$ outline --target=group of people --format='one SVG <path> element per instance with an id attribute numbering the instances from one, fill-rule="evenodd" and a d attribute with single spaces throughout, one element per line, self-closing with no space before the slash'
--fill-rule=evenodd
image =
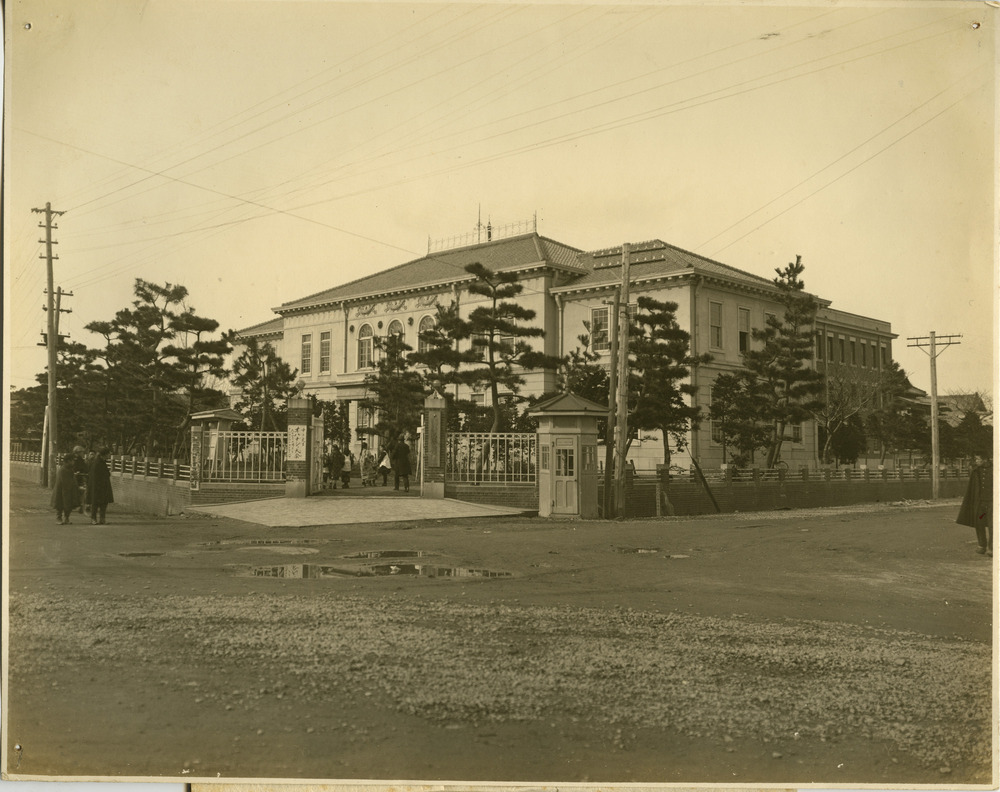
<path id="1" fill-rule="evenodd" d="M 60 458 L 51 501 L 57 512 L 57 523 L 65 525 L 70 523 L 70 515 L 77 510 L 82 514 L 88 510 L 93 525 L 106 524 L 107 505 L 114 502 L 110 471 L 107 464 L 109 449 L 104 447 L 86 454 L 82 446 L 76 446 L 70 454 L 65 454 Z"/>
<path id="2" fill-rule="evenodd" d="M 377 486 L 377 477 L 381 474 L 382 486 L 387 486 L 389 473 L 393 473 L 395 490 L 399 490 L 401 482 L 405 492 L 409 492 L 409 479 L 411 472 L 410 448 L 402 435 L 396 444 L 383 454 L 381 461 L 376 464 L 376 458 L 366 444 L 362 445 L 360 460 L 360 478 L 363 487 Z M 327 486 L 336 490 L 338 481 L 343 489 L 348 489 L 355 461 L 353 453 L 349 449 L 345 451 L 340 449 L 339 445 L 334 444 L 326 458 Z"/>

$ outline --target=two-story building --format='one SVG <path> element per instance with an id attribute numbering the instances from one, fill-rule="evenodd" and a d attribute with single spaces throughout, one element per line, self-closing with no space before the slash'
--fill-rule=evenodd
<path id="1" fill-rule="evenodd" d="M 276 307 L 277 318 L 238 332 L 240 337 L 268 341 L 305 383 L 305 391 L 323 399 L 350 403 L 351 427 L 362 428 L 372 419 L 356 406 L 365 395 L 364 378 L 373 372 L 376 360 L 375 338 L 398 334 L 414 348 L 420 348 L 419 332 L 433 325 L 437 305 L 457 304 L 463 317 L 485 299 L 467 290 L 473 280 L 464 267 L 476 261 L 495 271 L 516 272 L 523 289 L 518 301 L 537 315 L 532 324 L 545 330 L 545 337 L 530 340 L 535 348 L 549 355 L 564 356 L 578 345 L 578 336 L 590 325 L 593 350 L 610 360 L 610 300 L 622 283 L 622 246 L 586 252 L 532 232 L 435 252 L 391 268 Z M 783 310 L 774 282 L 656 240 L 630 244 L 630 305 L 642 294 L 677 304 L 677 322 L 691 334 L 691 352 L 711 354 L 712 362 L 694 367 L 690 376 L 699 389 L 694 401 L 707 412 L 716 375 L 742 367 L 742 354 L 753 345 L 751 330 L 763 327 L 768 314 L 780 315 Z M 890 360 L 893 335 L 889 323 L 832 309 L 822 298 L 816 322 L 817 343 L 815 366 L 883 367 Z M 722 463 L 722 446 L 714 440 L 709 420 L 691 434 L 687 452 L 673 455 L 675 464 L 685 465 L 691 455 L 708 468 Z M 791 427 L 792 438 L 781 454 L 788 464 L 816 465 L 818 443 L 814 424 Z M 639 470 L 652 469 L 663 459 L 662 437 L 644 431 L 634 442 L 629 456 Z M 538 395 L 555 387 L 555 371 L 526 371 L 524 393 Z M 489 393 L 462 392 L 462 396 L 487 405 Z"/>

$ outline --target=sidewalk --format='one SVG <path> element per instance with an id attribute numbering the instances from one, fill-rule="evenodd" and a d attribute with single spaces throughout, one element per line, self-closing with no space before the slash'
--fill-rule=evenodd
<path id="1" fill-rule="evenodd" d="M 225 504 L 187 507 L 184 511 L 238 520 L 278 528 L 388 522 L 439 520 L 462 518 L 507 518 L 538 514 L 517 509 L 446 499 L 425 499 L 418 496 L 339 494 L 324 494 L 304 498 L 282 498 Z"/>

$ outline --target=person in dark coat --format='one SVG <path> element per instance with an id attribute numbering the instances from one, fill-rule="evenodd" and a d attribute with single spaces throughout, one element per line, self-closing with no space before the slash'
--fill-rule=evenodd
<path id="1" fill-rule="evenodd" d="M 101 448 L 96 454 L 89 470 L 87 493 L 87 501 L 90 506 L 91 524 L 106 524 L 106 513 L 107 505 L 114 502 L 110 473 L 106 461 L 109 452 L 108 448 Z"/>
<path id="2" fill-rule="evenodd" d="M 85 452 L 82 446 L 74 446 L 72 454 L 72 461 L 79 494 L 79 510 L 82 515 L 84 512 L 85 495 L 89 470 L 89 466 L 85 458 Z"/>
<path id="3" fill-rule="evenodd" d="M 409 488 L 409 477 L 411 472 L 410 459 L 410 449 L 405 440 L 405 436 L 400 436 L 399 440 L 395 447 L 393 448 L 391 458 L 394 474 L 395 490 L 399 490 L 400 480 L 402 479 L 404 483 L 404 491 L 408 492 Z"/>
<path id="4" fill-rule="evenodd" d="M 331 485 L 332 489 L 336 489 L 338 480 L 341 478 L 345 462 L 345 455 L 336 444 L 332 446 L 328 459 L 328 467 Z"/>
<path id="5" fill-rule="evenodd" d="M 993 549 L 993 473 L 991 461 L 978 458 L 971 471 L 967 489 L 956 522 L 974 528 L 977 536 L 977 553 L 986 554 L 992 557 Z"/>
<path id="6" fill-rule="evenodd" d="M 50 504 L 57 510 L 57 523 L 66 525 L 70 523 L 70 513 L 80 505 L 80 496 L 74 468 L 74 460 L 72 455 L 64 455 L 61 459 L 57 470 L 53 492 Z"/>

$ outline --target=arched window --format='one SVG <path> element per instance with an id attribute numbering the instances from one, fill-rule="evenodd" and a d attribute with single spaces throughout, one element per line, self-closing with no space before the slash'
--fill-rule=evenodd
<path id="1" fill-rule="evenodd" d="M 404 329 L 402 323 L 398 320 L 394 320 L 389 323 L 387 331 L 387 336 L 390 337 L 394 336 L 398 337 L 402 340 L 404 333 Z"/>
<path id="2" fill-rule="evenodd" d="M 418 351 L 422 353 L 429 351 L 431 347 L 429 343 L 421 337 L 426 332 L 432 330 L 435 326 L 435 322 L 433 317 L 428 315 L 421 318 L 418 328 Z"/>
<path id="3" fill-rule="evenodd" d="M 359 329 L 358 338 L 358 346 L 357 369 L 371 368 L 373 365 L 373 330 L 370 324 L 365 324 Z"/>

